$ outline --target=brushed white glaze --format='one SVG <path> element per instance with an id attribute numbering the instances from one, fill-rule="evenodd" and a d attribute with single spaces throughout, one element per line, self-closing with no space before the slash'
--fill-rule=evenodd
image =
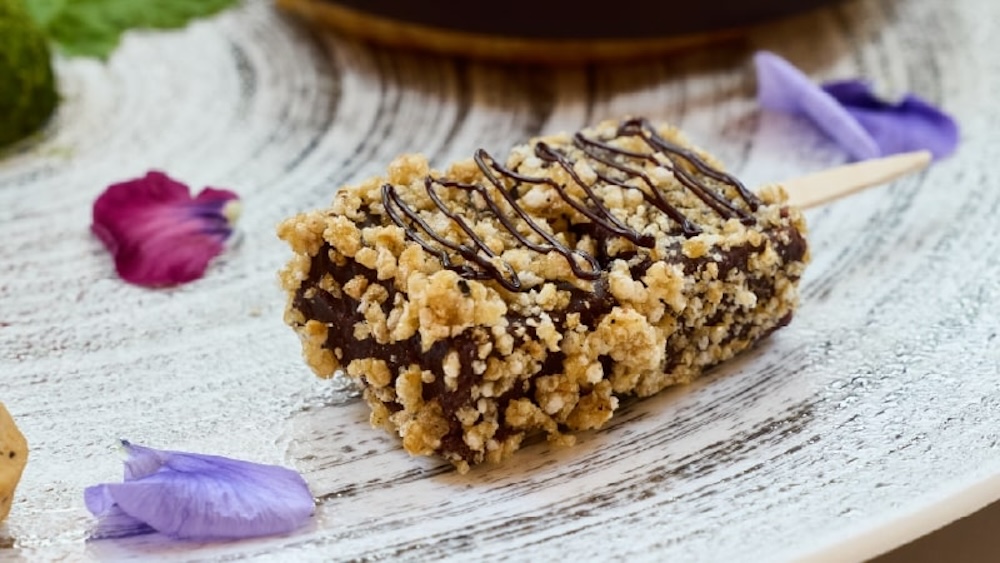
<path id="1" fill-rule="evenodd" d="M 32 454 L 9 521 L 0 527 L 0 559 L 271 559 L 277 554 L 294 559 L 551 559 L 762 560 L 873 555 L 1000 497 L 1000 346 L 1000 238 L 997 234 L 1000 64 L 995 57 L 1000 6 L 988 0 L 859 1 L 755 29 L 746 40 L 650 62 L 555 70 L 501 67 L 382 51 L 306 29 L 260 0 L 249 0 L 237 9 L 179 32 L 130 34 L 109 63 L 59 60 L 63 106 L 43 135 L 0 158 L 0 395 L 31 442 Z M 757 113 L 750 55 L 762 47 L 779 52 L 817 78 L 871 76 L 885 93 L 916 91 L 957 115 L 964 130 L 959 154 L 914 177 L 808 212 L 814 261 L 803 283 L 803 306 L 793 323 L 755 350 L 692 386 L 625 404 L 610 424 L 568 450 L 533 444 L 504 466 L 478 468 L 461 477 L 434 460 L 408 458 L 393 438 L 368 426 L 365 405 L 336 382 L 315 380 L 300 360 L 297 339 L 281 322 L 283 299 L 274 276 L 289 254 L 274 234 L 275 223 L 290 213 L 327 204 L 337 186 L 378 173 L 398 153 L 420 151 L 442 166 L 481 147 L 498 152 L 536 133 L 573 130 L 602 118 L 629 113 L 675 122 L 752 186 L 841 164 L 845 155 L 795 118 Z M 206 452 L 293 466 L 302 471 L 320 502 L 313 524 L 287 537 L 214 544 L 177 544 L 152 535 L 123 541 L 85 542 L 91 521 L 81 501 L 84 486 L 121 478 L 117 437 L 156 447 Z M 204 279 L 180 289 L 153 291 L 127 286 L 114 276 L 111 260 L 88 230 L 91 203 L 106 185 L 152 169 L 161 168 L 189 183 L 234 188 L 246 201 L 240 243 L 215 262 Z"/>

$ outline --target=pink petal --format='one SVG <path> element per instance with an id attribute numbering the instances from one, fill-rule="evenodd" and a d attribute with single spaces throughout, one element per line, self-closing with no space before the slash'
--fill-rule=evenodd
<path id="1" fill-rule="evenodd" d="M 239 199 L 232 191 L 207 188 L 192 199 L 188 187 L 155 170 L 143 178 L 112 185 L 94 202 L 92 230 L 112 253 L 119 276 L 127 282 L 147 286 L 162 286 L 188 282 L 201 277 L 212 259 L 223 251 L 225 241 L 232 232 L 227 208 Z"/>

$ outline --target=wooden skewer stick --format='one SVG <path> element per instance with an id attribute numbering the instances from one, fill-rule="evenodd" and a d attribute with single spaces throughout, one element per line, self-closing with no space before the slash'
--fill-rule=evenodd
<path id="1" fill-rule="evenodd" d="M 917 151 L 840 166 L 790 180 L 782 184 L 790 196 L 788 203 L 803 208 L 814 207 L 847 196 L 870 187 L 886 183 L 908 174 L 924 169 L 932 160 L 931 152 L 926 151 Z"/>

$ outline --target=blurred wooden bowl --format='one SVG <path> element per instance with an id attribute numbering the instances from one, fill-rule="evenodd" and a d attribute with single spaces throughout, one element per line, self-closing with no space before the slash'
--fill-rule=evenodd
<path id="1" fill-rule="evenodd" d="M 321 25 L 358 38 L 389 46 L 480 58 L 547 63 L 580 62 L 644 57 L 738 35 L 751 25 L 833 4 L 841 0 L 710 0 L 681 2 L 637 0 L 606 0 L 600 3 L 569 0 L 505 0 L 501 2 L 478 2 L 467 0 L 439 0 L 431 2 L 406 2 L 394 0 L 276 0 L 279 5 Z"/>

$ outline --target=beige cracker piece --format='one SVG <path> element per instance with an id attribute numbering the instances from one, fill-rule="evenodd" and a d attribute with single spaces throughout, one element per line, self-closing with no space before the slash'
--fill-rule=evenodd
<path id="1" fill-rule="evenodd" d="M 0 522 L 5 519 L 9 513 L 14 496 L 14 491 L 19 482 L 28 457 L 28 443 L 2 402 L 0 402 Z"/>

